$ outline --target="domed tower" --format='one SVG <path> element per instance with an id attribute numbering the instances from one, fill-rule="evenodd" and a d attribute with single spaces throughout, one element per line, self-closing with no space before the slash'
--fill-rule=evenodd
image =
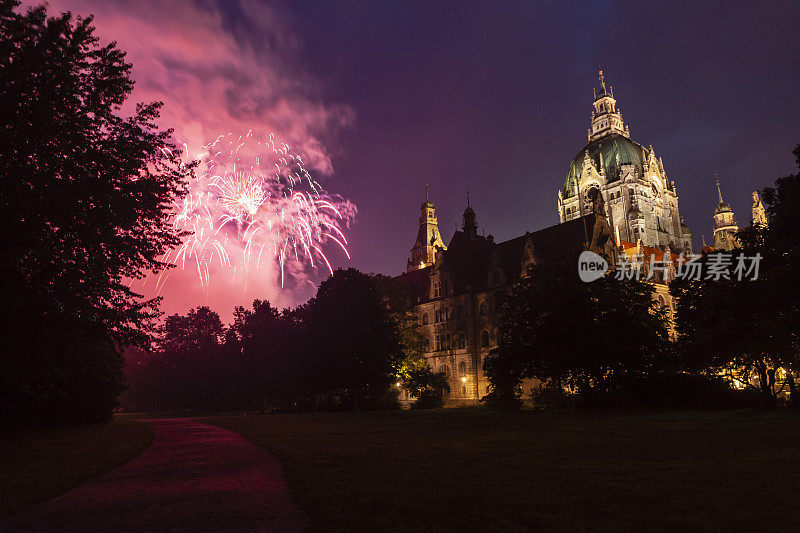
<path id="1" fill-rule="evenodd" d="M 715 250 L 719 250 L 728 251 L 734 248 L 736 244 L 735 235 L 738 229 L 732 209 L 723 200 L 718 177 L 716 177 L 716 183 L 718 194 L 719 202 L 714 212 L 714 237 L 713 246 Z"/>
<path id="2" fill-rule="evenodd" d="M 411 257 L 407 263 L 407 272 L 424 268 L 434 263 L 437 248 L 446 249 L 439 232 L 437 219 L 435 213 L 434 203 L 429 200 L 427 183 L 426 186 L 426 200 L 422 205 L 420 211 L 419 227 L 417 237 L 414 245 L 411 250 Z"/>
<path id="3" fill-rule="evenodd" d="M 592 213 L 592 199 L 597 193 L 603 196 L 609 223 L 622 240 L 636 244 L 640 239 L 644 245 L 661 248 L 667 244 L 674 250 L 686 248 L 687 240 L 684 235 L 678 208 L 678 197 L 674 181 L 668 180 L 663 163 L 651 146 L 647 148 L 631 139 L 629 129 L 624 122 L 611 87 L 606 88 L 604 74 L 599 71 L 600 91 L 595 93 L 588 132 L 588 144 L 578 152 L 570 164 L 563 186 L 558 193 L 557 206 L 561 223 Z M 691 238 L 687 243 L 691 253 Z"/>

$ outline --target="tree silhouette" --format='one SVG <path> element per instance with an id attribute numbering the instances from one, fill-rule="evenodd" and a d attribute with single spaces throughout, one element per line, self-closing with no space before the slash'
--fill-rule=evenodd
<path id="1" fill-rule="evenodd" d="M 788 390 L 793 405 L 800 406 L 795 375 L 800 375 L 800 238 L 800 218 L 797 207 L 800 203 L 800 173 L 777 178 L 774 187 L 765 188 L 762 195 L 767 209 L 769 225 L 744 227 L 736 236 L 740 247 L 733 252 L 749 258 L 761 255 L 758 280 L 703 281 L 699 282 L 673 281 L 670 290 L 678 300 L 676 328 L 684 366 L 692 372 L 726 373 L 739 385 L 759 392 L 762 408 L 774 408 L 782 394 Z M 800 169 L 800 145 L 794 150 Z"/>
<path id="2" fill-rule="evenodd" d="M 5 422 L 18 423 L 107 419 L 122 385 L 120 346 L 147 344 L 157 314 L 156 301 L 144 302 L 129 286 L 129 280 L 141 278 L 144 271 L 158 272 L 166 266 L 158 259 L 180 241 L 180 234 L 168 223 L 171 201 L 183 194 L 183 180 L 193 165 L 183 165 L 170 140 L 171 132 L 156 129 L 160 103 L 138 105 L 132 116 L 122 117 L 120 109 L 132 90 L 131 66 L 114 43 L 100 46 L 90 18 L 74 18 L 68 13 L 48 18 L 45 7 L 32 8 L 23 14 L 17 12 L 18 2 L 5 0 L 0 5 L 0 143 L 4 147 L 0 163 L 0 225 L 5 249 L 0 256 L 4 329 L 0 408 Z"/>
<path id="3" fill-rule="evenodd" d="M 370 276 L 352 268 L 347 270 L 338 270 L 320 285 L 316 296 L 300 310 L 308 341 L 306 352 L 310 357 L 308 370 L 311 374 L 323 377 L 328 392 L 340 391 L 350 398 L 355 409 L 359 409 L 362 400 L 379 401 L 393 380 L 398 364 L 404 355 L 397 322 L 382 294 L 375 276 Z"/>
<path id="4" fill-rule="evenodd" d="M 647 282 L 628 282 L 605 278 L 589 283 L 580 282 L 573 265 L 556 264 L 536 266 L 530 276 L 512 285 L 498 297 L 501 324 L 498 348 L 492 350 L 483 367 L 493 388 L 486 401 L 498 407 L 518 406 L 519 385 L 524 378 L 533 378 L 559 386 L 568 385 L 587 400 L 593 395 L 609 391 L 620 378 L 646 372 L 669 339 L 664 311 L 653 308 L 654 286 Z"/>

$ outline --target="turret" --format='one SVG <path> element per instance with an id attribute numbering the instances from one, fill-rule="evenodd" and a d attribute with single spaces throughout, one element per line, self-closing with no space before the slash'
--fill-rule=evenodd
<path id="1" fill-rule="evenodd" d="M 753 197 L 752 214 L 751 225 L 760 225 L 764 227 L 768 226 L 767 219 L 765 209 L 760 199 L 757 190 L 752 193 Z"/>
<path id="2" fill-rule="evenodd" d="M 602 69 L 598 72 L 601 85 L 599 94 L 595 92 L 594 109 L 588 134 L 589 142 L 611 134 L 618 134 L 626 137 L 630 136 L 628 128 L 624 124 L 620 111 L 616 109 L 616 101 L 613 96 L 613 88 L 607 91 L 604 79 L 604 75 Z"/>
<path id="3" fill-rule="evenodd" d="M 441 237 L 438 227 L 438 222 L 436 217 L 434 204 L 429 198 L 427 182 L 426 184 L 426 198 L 420 209 L 419 229 L 415 243 L 411 250 L 411 257 L 407 263 L 407 271 L 411 271 L 424 268 L 433 264 L 435 260 L 437 248 L 446 249 Z"/>
<path id="4" fill-rule="evenodd" d="M 469 194 L 467 194 L 467 206 L 463 214 L 463 230 L 466 235 L 471 238 L 475 238 L 477 235 L 477 227 L 476 215 L 474 211 L 471 207 L 469 198 Z"/>
<path id="5" fill-rule="evenodd" d="M 716 250 L 727 251 L 732 249 L 736 246 L 735 235 L 738 231 L 738 227 L 732 209 L 724 201 L 722 197 L 718 176 L 715 175 L 719 203 L 715 209 L 714 214 L 714 241 L 713 246 Z"/>

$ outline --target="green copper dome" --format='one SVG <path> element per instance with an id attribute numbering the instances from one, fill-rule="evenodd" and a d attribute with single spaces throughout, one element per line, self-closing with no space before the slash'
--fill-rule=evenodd
<path id="1" fill-rule="evenodd" d="M 564 184 L 563 197 L 568 198 L 574 195 L 575 183 L 579 180 L 581 171 L 583 167 L 584 155 L 587 150 L 596 168 L 600 169 L 601 154 L 607 182 L 611 183 L 620 179 L 621 175 L 621 166 L 631 164 L 637 169 L 639 177 L 643 175 L 643 168 L 644 148 L 639 144 L 622 135 L 612 134 L 591 142 L 582 149 L 574 158 L 568 170 Z"/>
<path id="2" fill-rule="evenodd" d="M 719 214 L 725 212 L 732 212 L 732 209 L 726 203 L 722 202 L 720 202 L 717 207 L 716 207 L 714 212 L 715 214 Z"/>

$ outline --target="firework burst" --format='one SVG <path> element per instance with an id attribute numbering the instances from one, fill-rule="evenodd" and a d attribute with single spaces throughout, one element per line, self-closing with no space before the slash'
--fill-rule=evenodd
<path id="1" fill-rule="evenodd" d="M 187 157 L 201 160 L 197 175 L 189 185 L 189 193 L 175 205 L 174 225 L 190 234 L 179 247 L 168 254 L 165 259 L 184 269 L 194 268 L 203 287 L 207 288 L 214 274 L 229 274 L 246 288 L 248 276 L 272 263 L 278 266 L 277 275 L 281 288 L 292 278 L 300 278 L 311 269 L 323 268 L 333 273 L 327 250 L 333 246 L 345 257 L 350 258 L 344 231 L 357 213 L 352 203 L 337 196 L 327 194 L 311 173 L 300 156 L 292 152 L 287 144 L 279 142 L 273 134 L 260 139 L 250 132 L 245 136 L 223 135 L 204 147 L 200 154 L 193 156 L 187 152 Z M 166 278 L 161 277 L 156 284 L 160 291 Z"/>

